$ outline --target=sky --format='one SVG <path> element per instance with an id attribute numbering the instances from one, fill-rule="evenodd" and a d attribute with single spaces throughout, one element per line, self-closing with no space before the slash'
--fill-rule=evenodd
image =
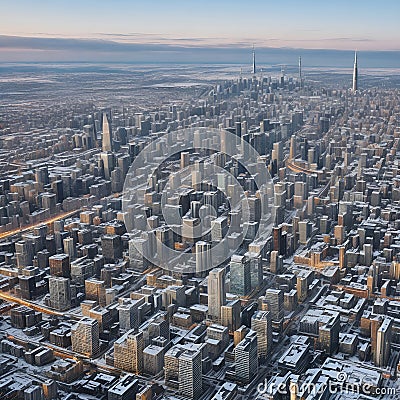
<path id="1" fill-rule="evenodd" d="M 317 49 L 349 51 L 400 51 L 400 32 L 398 18 L 400 14 L 400 1 L 396 0 L 283 0 L 279 1 L 259 0 L 240 1 L 234 0 L 148 0 L 144 1 L 128 0 L 0 0 L 0 61 L 158 61 L 203 61 L 225 59 L 231 62 L 254 44 L 261 55 L 263 49 L 303 49 L 311 51 Z"/>

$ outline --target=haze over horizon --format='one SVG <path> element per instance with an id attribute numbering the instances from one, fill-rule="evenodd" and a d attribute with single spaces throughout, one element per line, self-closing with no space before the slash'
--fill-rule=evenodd
<path id="1" fill-rule="evenodd" d="M 0 62 L 62 62 L 75 61 L 102 62 L 106 61 L 125 62 L 205 62 L 246 63 L 251 45 L 256 45 L 258 62 L 295 64 L 299 53 L 309 59 L 308 65 L 346 66 L 352 59 L 352 52 L 356 49 L 364 54 L 365 67 L 400 67 L 400 35 L 396 18 L 400 10 L 400 2 L 387 0 L 378 4 L 372 1 L 338 1 L 334 4 L 316 3 L 310 0 L 303 1 L 300 6 L 295 0 L 285 0 L 282 4 L 254 0 L 246 3 L 247 14 L 243 12 L 244 3 L 237 1 L 204 1 L 201 7 L 194 7 L 193 3 L 176 0 L 167 2 L 155 0 L 148 4 L 119 0 L 109 3 L 90 0 L 81 3 L 76 0 L 51 2 L 46 0 L 38 2 L 32 7 L 32 1 L 23 0 L 16 2 L 8 2 L 2 5 L 2 24 L 0 28 Z M 377 58 L 376 51 L 385 51 Z"/>

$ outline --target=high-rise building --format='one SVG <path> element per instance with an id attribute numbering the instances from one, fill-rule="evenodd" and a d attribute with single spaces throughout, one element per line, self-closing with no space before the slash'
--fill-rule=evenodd
<path id="1" fill-rule="evenodd" d="M 139 374 L 143 371 L 143 359 L 144 341 L 143 332 L 135 333 L 134 330 L 131 330 L 117 340 L 114 344 L 114 366 L 128 372 Z"/>
<path id="2" fill-rule="evenodd" d="M 164 348 L 159 346 L 153 345 L 151 344 L 145 348 L 143 352 L 144 366 L 144 372 L 153 376 L 159 374 L 162 370 L 164 366 Z"/>
<path id="3" fill-rule="evenodd" d="M 106 292 L 105 285 L 104 281 L 93 278 L 90 278 L 85 280 L 85 289 L 86 299 L 89 300 L 93 300 L 97 302 L 100 306 L 105 307 L 106 305 Z"/>
<path id="4" fill-rule="evenodd" d="M 63 277 L 67 278 L 71 277 L 71 275 L 70 258 L 68 254 L 57 254 L 50 257 L 49 256 L 50 274 L 53 276 Z"/>
<path id="5" fill-rule="evenodd" d="M 282 290 L 276 289 L 271 289 L 271 288 L 266 290 L 265 297 L 265 301 L 267 305 L 267 310 L 271 312 L 271 317 L 273 321 L 279 321 L 283 319 L 284 313 L 284 294 Z"/>
<path id="6" fill-rule="evenodd" d="M 302 82 L 303 84 L 302 79 L 303 81 L 302 74 L 302 60 L 300 55 L 299 60 L 299 85 L 301 90 L 302 86 Z"/>
<path id="7" fill-rule="evenodd" d="M 76 248 L 74 240 L 72 237 L 68 237 L 64 239 L 63 240 L 63 245 L 64 253 L 68 255 L 71 260 L 74 260 L 76 257 Z"/>
<path id="8" fill-rule="evenodd" d="M 220 268 L 216 268 L 210 271 L 208 278 L 208 316 L 212 319 L 220 320 L 221 316 L 221 306 L 225 305 L 226 301 L 225 280 L 225 269 L 221 267 Z"/>
<path id="9" fill-rule="evenodd" d="M 135 301 L 132 301 L 128 299 L 122 299 L 127 300 L 118 305 L 117 309 L 118 309 L 119 318 L 120 330 L 126 332 L 138 327 L 139 323 L 139 313 L 138 308 L 139 302 Z"/>
<path id="10" fill-rule="evenodd" d="M 235 361 L 235 372 L 236 378 L 240 381 L 244 383 L 249 383 L 252 379 L 257 373 L 258 369 L 258 359 L 257 354 L 258 340 L 257 333 L 253 331 L 250 331 L 239 344 L 235 347 L 234 351 Z"/>
<path id="11" fill-rule="evenodd" d="M 264 359 L 268 356 L 272 345 L 272 320 L 270 311 L 258 311 L 252 316 L 251 323 L 251 329 L 257 333 L 258 349 L 258 357 Z"/>
<path id="12" fill-rule="evenodd" d="M 112 152 L 113 150 L 112 135 L 112 129 L 110 123 L 110 122 L 106 113 L 103 113 L 102 130 L 102 148 L 103 152 L 108 152 L 106 151 Z"/>
<path id="13" fill-rule="evenodd" d="M 229 332 L 233 332 L 239 328 L 241 324 L 240 314 L 241 310 L 241 305 L 240 300 L 234 300 L 229 302 L 221 307 L 221 325 L 228 327 Z"/>
<path id="14" fill-rule="evenodd" d="M 179 375 L 179 394 L 190 399 L 198 399 L 202 394 L 202 359 L 201 352 L 196 350 L 185 350 L 179 357 Z"/>
<path id="15" fill-rule="evenodd" d="M 256 74 L 256 66 L 255 49 L 253 44 L 252 57 L 252 71 L 253 75 Z"/>
<path id="16" fill-rule="evenodd" d="M 55 309 L 61 311 L 68 310 L 71 306 L 71 296 L 70 279 L 64 277 L 50 276 L 49 281 L 50 306 Z"/>
<path id="17" fill-rule="evenodd" d="M 122 258 L 123 250 L 122 245 L 121 236 L 117 235 L 107 235 L 102 236 L 101 240 L 102 248 L 102 253 L 105 258 L 105 262 L 116 262 L 117 260 Z"/>
<path id="18" fill-rule="evenodd" d="M 196 243 L 196 273 L 200 274 L 209 270 L 212 266 L 211 248 L 211 244 L 204 241 L 200 241 Z"/>
<path id="19" fill-rule="evenodd" d="M 333 315 L 331 319 L 325 324 L 319 327 L 319 341 L 321 349 L 325 351 L 327 354 L 331 355 L 335 353 L 338 348 L 339 344 L 340 322 L 339 315 Z"/>
<path id="20" fill-rule="evenodd" d="M 242 296 L 246 296 L 251 290 L 251 279 L 250 262 L 247 257 L 234 254 L 231 258 L 230 265 L 230 292 Z"/>
<path id="21" fill-rule="evenodd" d="M 91 357 L 97 354 L 99 350 L 99 325 L 97 320 L 88 317 L 84 317 L 75 325 L 71 329 L 71 333 L 72 351 Z"/>
<path id="22" fill-rule="evenodd" d="M 390 354 L 390 350 L 392 338 L 392 331 L 393 321 L 391 317 L 385 318 L 377 331 L 376 340 L 376 346 L 374 356 L 374 362 L 376 366 L 381 367 L 385 367 L 388 365 Z"/>
<path id="23" fill-rule="evenodd" d="M 353 92 L 356 92 L 358 89 L 358 73 L 357 56 L 357 52 L 355 52 L 354 64 L 353 69 L 353 75 L 352 88 Z"/>
<path id="24" fill-rule="evenodd" d="M 262 284 L 263 280 L 263 272 L 261 260 L 261 255 L 258 253 L 249 251 L 245 255 L 249 261 L 250 267 L 250 271 L 251 289 L 258 287 Z"/>

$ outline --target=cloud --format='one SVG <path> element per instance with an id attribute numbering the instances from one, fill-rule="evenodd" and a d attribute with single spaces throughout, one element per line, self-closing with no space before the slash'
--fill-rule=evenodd
<path id="1" fill-rule="evenodd" d="M 336 50 L 331 47 L 347 44 L 350 39 L 346 37 L 332 38 L 322 38 L 315 41 L 309 41 L 298 39 L 290 41 L 285 41 L 273 38 L 255 41 L 250 38 L 234 41 L 224 38 L 183 38 L 165 37 L 155 34 L 147 34 L 132 33 L 120 35 L 123 40 L 116 40 L 113 34 L 105 34 L 100 38 L 44 37 L 12 36 L 0 35 L 0 61 L 4 62 L 13 61 L 51 61 L 140 62 L 204 63 L 237 63 L 245 65 L 251 62 L 251 45 L 255 42 L 258 63 L 277 64 L 282 63 L 292 65 L 296 65 L 299 54 L 304 57 L 304 64 L 313 65 L 338 65 L 343 66 L 352 65 L 353 53 L 351 49 L 365 50 L 361 46 L 369 46 L 369 38 L 358 38 L 360 44 L 356 47 L 354 39 L 349 43 L 348 50 Z M 392 51 L 387 54 L 389 62 L 387 67 L 399 67 L 400 51 Z M 381 59 L 375 55 L 375 62 L 371 52 L 362 51 L 364 59 L 369 58 L 372 67 Z"/>

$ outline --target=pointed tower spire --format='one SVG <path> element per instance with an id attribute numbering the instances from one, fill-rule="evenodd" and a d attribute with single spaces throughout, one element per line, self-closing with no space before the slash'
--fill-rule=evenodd
<path id="1" fill-rule="evenodd" d="M 353 70 L 353 77 L 352 88 L 353 92 L 356 92 L 358 89 L 358 73 L 357 56 L 357 51 L 355 51 L 354 65 Z"/>
<path id="2" fill-rule="evenodd" d="M 300 90 L 302 87 L 302 60 L 300 55 L 299 60 L 299 74 Z"/>
<path id="3" fill-rule="evenodd" d="M 253 50 L 252 52 L 253 58 L 252 73 L 255 74 L 256 74 L 256 67 L 255 52 L 254 43 L 253 45 Z"/>

